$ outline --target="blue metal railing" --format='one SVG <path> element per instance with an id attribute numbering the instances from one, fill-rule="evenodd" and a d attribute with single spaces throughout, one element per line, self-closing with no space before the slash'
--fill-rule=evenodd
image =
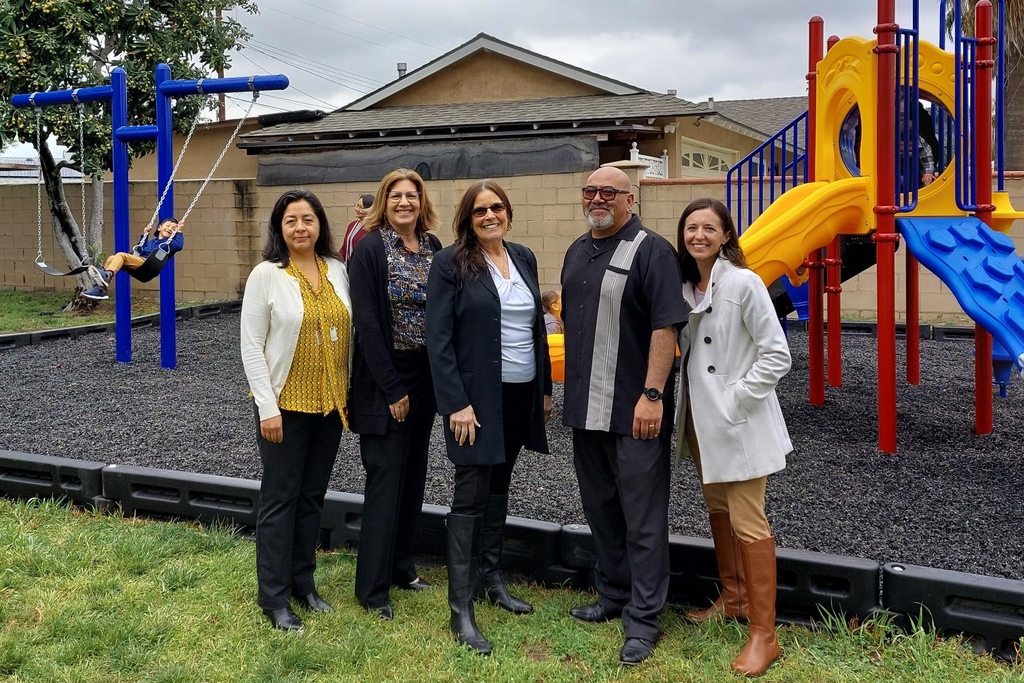
<path id="1" fill-rule="evenodd" d="M 965 211 L 977 211 L 977 198 L 975 176 L 976 149 L 974 144 L 975 92 L 975 65 L 977 46 L 977 39 L 963 35 L 962 4 L 955 0 L 953 29 L 954 39 L 955 92 L 955 106 L 954 117 L 956 125 L 955 148 L 955 155 L 957 162 L 956 201 L 959 208 Z"/>
<path id="2" fill-rule="evenodd" d="M 996 118 L 995 146 L 997 161 L 997 190 L 1001 192 L 1005 191 L 1004 173 L 1005 169 L 1004 163 L 1005 105 L 1006 76 L 1005 69 L 1006 55 L 1005 0 L 996 0 L 996 10 L 998 19 L 997 40 Z"/>
<path id="3" fill-rule="evenodd" d="M 920 157 L 920 135 L 919 40 L 919 2 L 915 0 L 913 4 L 913 15 L 912 28 L 898 28 L 896 39 L 899 50 L 897 60 L 897 88 L 895 100 L 897 143 L 895 171 L 896 177 L 897 202 L 900 212 L 907 212 L 916 209 L 921 180 Z"/>
<path id="4" fill-rule="evenodd" d="M 808 113 L 805 111 L 733 166 L 727 174 L 727 205 L 736 221 L 737 230 L 742 233 L 765 208 L 769 204 L 792 187 L 807 182 L 808 171 L 806 145 L 808 130 Z M 755 194 L 757 199 L 757 214 L 754 207 Z M 804 146 L 799 145 L 803 134 Z"/>

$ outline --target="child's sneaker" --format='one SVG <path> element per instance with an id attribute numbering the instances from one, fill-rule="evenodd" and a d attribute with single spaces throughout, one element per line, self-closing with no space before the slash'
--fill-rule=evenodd
<path id="1" fill-rule="evenodd" d="M 94 300 L 104 300 L 108 299 L 108 291 L 106 286 L 100 285 L 94 285 L 94 286 L 82 292 L 83 297 Z"/>

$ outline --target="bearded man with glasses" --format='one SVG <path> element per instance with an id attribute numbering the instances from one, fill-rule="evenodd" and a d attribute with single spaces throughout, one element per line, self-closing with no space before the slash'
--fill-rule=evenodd
<path id="1" fill-rule="evenodd" d="M 690 308 L 681 297 L 682 281 L 676 251 L 668 241 L 646 228 L 632 211 L 634 199 L 626 173 L 614 167 L 602 167 L 591 175 L 582 190 L 582 209 L 590 228 L 568 248 L 561 275 L 565 343 L 564 424 L 573 429 L 574 459 L 583 507 L 598 551 L 595 572 L 596 603 L 573 608 L 569 613 L 578 620 L 594 623 L 622 618 L 625 641 L 620 653 L 621 664 L 637 665 L 650 656 L 661 633 L 657 618 L 666 603 L 669 581 L 668 512 L 672 418 L 674 414 L 673 367 L 677 332 L 686 323 Z"/>

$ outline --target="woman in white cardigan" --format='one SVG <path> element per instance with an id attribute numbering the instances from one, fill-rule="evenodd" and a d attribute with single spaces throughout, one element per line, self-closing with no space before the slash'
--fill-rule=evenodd
<path id="1" fill-rule="evenodd" d="M 346 419 L 352 345 L 351 308 L 346 266 L 335 259 L 327 217 L 319 199 L 307 190 L 288 190 L 278 199 L 271 213 L 263 261 L 254 268 L 246 283 L 241 314 L 241 356 L 254 404 L 258 445 L 263 469 L 256 529 L 256 553 L 259 604 L 275 629 L 300 630 L 303 622 L 291 609 L 291 600 L 309 612 L 329 612 L 334 608 L 317 593 L 313 578 L 323 503 Z"/>
<path id="2" fill-rule="evenodd" d="M 787 342 L 766 287 L 758 276 L 747 268 L 732 218 L 723 203 L 713 199 L 697 199 L 687 206 L 678 222 L 678 250 L 684 280 L 683 296 L 693 309 L 678 341 L 683 360 L 678 406 L 679 454 L 689 453 L 695 463 L 708 509 L 722 587 L 721 595 L 710 608 L 689 612 L 690 619 L 699 622 L 720 617 L 749 621 L 749 641 L 731 666 L 736 673 L 760 676 L 781 653 L 775 630 L 776 567 L 775 540 L 764 511 L 767 476 L 784 468 L 792 446 L 775 391 L 778 381 L 790 370 L 791 358 Z"/>

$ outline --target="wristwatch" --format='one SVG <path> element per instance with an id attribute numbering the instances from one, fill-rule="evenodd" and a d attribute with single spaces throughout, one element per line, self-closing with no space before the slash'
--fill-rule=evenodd
<path id="1" fill-rule="evenodd" d="M 661 400 L 664 393 L 655 388 L 647 388 L 644 390 L 644 394 L 650 401 L 657 401 Z"/>

